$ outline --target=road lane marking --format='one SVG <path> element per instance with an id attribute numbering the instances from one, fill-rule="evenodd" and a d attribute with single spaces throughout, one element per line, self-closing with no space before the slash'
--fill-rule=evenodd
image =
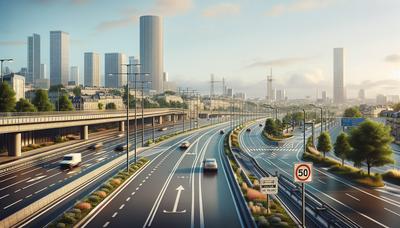
<path id="1" fill-rule="evenodd" d="M 38 176 L 27 181 L 27 183 L 33 182 L 41 179 L 47 176 L 45 175 L 41 175 L 43 176 Z"/>
<path id="2" fill-rule="evenodd" d="M 393 211 L 385 207 L 384 209 L 387 211 L 388 211 L 400 217 L 400 214 Z"/>
<path id="3" fill-rule="evenodd" d="M 136 192 L 132 192 L 131 195 L 133 196 L 135 193 Z"/>
<path id="4" fill-rule="evenodd" d="M 1 195 L 0 200 L 9 196 L 9 194 L 7 194 L 2 196 Z"/>
<path id="5" fill-rule="evenodd" d="M 131 198 L 132 197 L 129 197 L 125 200 L 128 202 Z"/>
<path id="6" fill-rule="evenodd" d="M 107 221 L 103 226 L 104 228 L 108 226 L 110 222 Z"/>
<path id="7" fill-rule="evenodd" d="M 27 196 L 24 198 L 28 198 L 32 196 L 34 194 L 31 194 Z"/>
<path id="8" fill-rule="evenodd" d="M 317 181 L 323 184 L 325 184 L 327 183 L 319 179 L 317 179 Z"/>
<path id="9" fill-rule="evenodd" d="M 13 192 L 16 193 L 22 190 L 20 189 L 17 190 Z"/>
<path id="10" fill-rule="evenodd" d="M 38 193 L 45 190 L 46 189 L 48 188 L 46 187 L 43 188 L 35 192 L 36 195 Z"/>
<path id="11" fill-rule="evenodd" d="M 16 201 L 13 203 L 3 208 L 4 210 L 22 201 L 22 199 L 18 199 L 20 200 Z"/>
<path id="12" fill-rule="evenodd" d="M 112 216 L 112 218 L 115 218 L 118 214 L 118 212 L 115 212 Z"/>
<path id="13" fill-rule="evenodd" d="M 21 173 L 21 175 L 25 175 L 26 174 L 34 171 L 42 168 L 43 167 L 38 167 L 34 169 L 31 169 L 31 170 Z M 58 161 L 57 160 L 57 162 L 58 162 Z"/>
<path id="14" fill-rule="evenodd" d="M 16 177 L 16 175 L 14 176 L 12 176 L 2 180 L 0 182 L 1 183 Z"/>
<path id="15" fill-rule="evenodd" d="M 361 200 L 347 193 L 344 194 L 350 197 L 355 200 L 359 201 Z"/>
<path id="16" fill-rule="evenodd" d="M 28 177 L 28 178 L 12 183 L 14 184 L 7 185 L 7 186 L 0 189 L 0 191 L 1 191 L 15 185 L 28 180 L 32 177 Z"/>
<path id="17" fill-rule="evenodd" d="M 121 210 L 124 208 L 125 204 L 123 204 L 118 208 Z"/>

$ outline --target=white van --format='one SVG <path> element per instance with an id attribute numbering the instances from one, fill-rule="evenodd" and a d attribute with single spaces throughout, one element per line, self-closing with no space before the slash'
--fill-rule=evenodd
<path id="1" fill-rule="evenodd" d="M 82 156 L 81 158 L 81 153 L 72 153 L 64 155 L 62 161 L 61 160 L 60 164 L 62 167 L 67 167 L 71 168 L 79 165 L 81 162 Z"/>

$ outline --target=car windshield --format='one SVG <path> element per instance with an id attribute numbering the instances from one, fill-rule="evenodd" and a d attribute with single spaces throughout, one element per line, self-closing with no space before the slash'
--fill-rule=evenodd
<path id="1" fill-rule="evenodd" d="M 73 160 L 73 157 L 71 156 L 64 156 L 63 160 L 70 161 L 68 160 Z"/>
<path id="2" fill-rule="evenodd" d="M 206 163 L 214 163 L 217 161 L 214 159 L 206 159 Z"/>

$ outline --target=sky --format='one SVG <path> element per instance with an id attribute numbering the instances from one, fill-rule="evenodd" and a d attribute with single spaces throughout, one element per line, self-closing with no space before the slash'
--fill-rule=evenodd
<path id="1" fill-rule="evenodd" d="M 100 53 L 102 65 L 100 71 L 103 72 L 104 53 L 113 52 L 122 52 L 130 56 L 139 56 L 139 16 L 149 14 L 162 16 L 164 29 L 164 70 L 168 72 L 170 80 L 176 82 L 179 87 L 189 87 L 208 94 L 210 74 L 214 74 L 217 80 L 225 79 L 235 92 L 244 92 L 250 97 L 266 97 L 266 78 L 272 67 L 273 86 L 278 89 L 285 89 L 289 98 L 321 97 L 321 91 L 326 90 L 332 98 L 333 64 L 333 47 L 345 47 L 345 81 L 348 98 L 356 97 L 360 88 L 365 89 L 367 97 L 373 98 L 378 94 L 393 95 L 400 94 L 400 1 L 396 0 L 236 0 L 227 1 L 207 0 L 29 0 L 0 0 L 0 58 L 14 58 L 15 62 L 5 64 L 15 72 L 27 65 L 27 37 L 34 33 L 41 34 L 41 62 L 49 65 L 49 38 L 51 30 L 61 30 L 70 33 L 70 65 L 78 65 L 83 79 L 84 52 L 92 51 Z M 221 83 L 216 85 L 216 91 L 220 91 Z"/>

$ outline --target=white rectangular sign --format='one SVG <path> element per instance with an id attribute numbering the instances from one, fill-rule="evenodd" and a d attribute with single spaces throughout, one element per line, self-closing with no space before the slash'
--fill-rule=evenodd
<path id="1" fill-rule="evenodd" d="M 268 195 L 271 194 L 277 194 L 278 192 L 278 177 L 262 177 L 260 180 L 260 187 L 261 193 Z"/>
<path id="2" fill-rule="evenodd" d="M 299 163 L 295 163 L 294 166 L 294 181 L 300 183 L 307 183 L 312 182 L 313 170 L 313 163 L 305 162 L 301 162 Z"/>

